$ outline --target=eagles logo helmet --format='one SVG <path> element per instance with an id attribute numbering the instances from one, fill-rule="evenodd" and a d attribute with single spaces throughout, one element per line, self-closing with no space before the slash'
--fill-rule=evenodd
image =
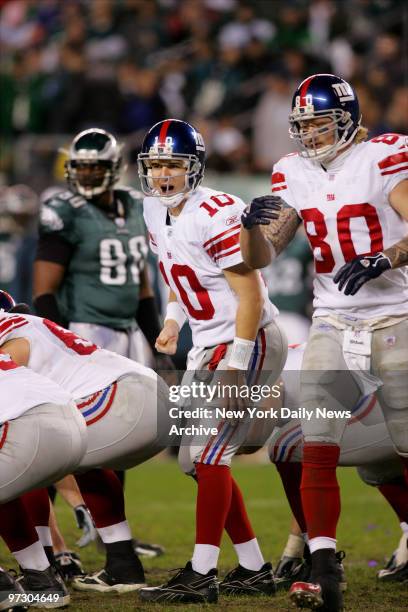
<path id="1" fill-rule="evenodd" d="M 123 144 L 119 144 L 113 135 L 102 129 L 92 128 L 81 132 L 75 137 L 68 151 L 61 150 L 69 157 L 65 164 L 65 177 L 71 190 L 81 195 L 87 199 L 91 199 L 102 194 L 112 188 L 119 179 L 123 161 L 122 154 Z"/>
<path id="2" fill-rule="evenodd" d="M 160 201 L 169 208 L 174 208 L 189 194 L 195 191 L 203 179 L 205 164 L 205 145 L 201 134 L 191 125 L 187 122 L 175 119 L 167 119 L 156 124 L 149 130 L 144 139 L 141 150 L 138 156 L 138 172 L 143 192 L 147 195 L 159 197 Z M 184 187 L 180 192 L 165 195 L 154 187 L 151 174 L 151 163 L 153 161 L 179 160 L 183 162 L 184 170 L 179 176 L 184 176 Z"/>
<path id="3" fill-rule="evenodd" d="M 341 78 L 331 74 L 316 74 L 310 76 L 300 83 L 294 94 L 292 102 L 292 111 L 289 117 L 289 136 L 294 139 L 302 156 L 317 161 L 330 161 L 340 151 L 353 141 L 360 126 L 361 118 L 357 96 L 350 84 Z M 327 117 L 332 121 L 324 126 L 309 130 L 302 130 L 302 121 Z M 319 135 L 332 133 L 334 134 L 333 144 L 318 147 L 316 143 Z"/>

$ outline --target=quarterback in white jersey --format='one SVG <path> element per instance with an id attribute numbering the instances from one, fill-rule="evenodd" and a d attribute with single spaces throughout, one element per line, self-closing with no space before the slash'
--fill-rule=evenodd
<path id="1" fill-rule="evenodd" d="M 286 355 L 286 341 L 275 321 L 276 309 L 269 301 L 266 287 L 257 271 L 251 270 L 243 263 L 239 242 L 240 217 L 245 204 L 236 196 L 200 186 L 205 167 L 205 146 L 201 135 L 188 123 L 170 118 L 157 124 L 146 135 L 138 159 L 139 175 L 144 193 L 144 216 L 150 238 L 151 249 L 158 255 L 160 269 L 170 290 L 166 317 L 163 329 L 157 339 L 156 349 L 166 354 L 175 354 L 180 329 L 187 318 L 192 331 L 193 347 L 188 356 L 187 373 L 184 381 L 203 377 L 209 382 L 214 380 L 238 386 L 249 384 L 264 371 L 269 371 L 271 384 L 280 374 Z M 271 593 L 274 588 L 270 563 L 265 563 L 246 513 L 241 494 L 230 472 L 230 462 L 249 426 L 248 419 L 218 418 L 212 409 L 194 427 L 184 427 L 179 460 L 183 464 L 187 452 L 198 486 L 196 543 L 192 559 L 175 579 L 160 587 L 141 590 L 142 599 L 151 601 L 216 602 L 218 595 L 216 571 L 222 533 L 225 527 L 234 544 L 241 564 L 221 582 L 221 590 L 230 593 Z M 232 409 L 239 404 L 227 397 L 225 404 Z M 205 402 L 205 398 L 198 398 L 198 404 Z"/>
<path id="2" fill-rule="evenodd" d="M 315 258 L 314 317 L 302 365 L 302 405 L 316 411 L 326 405 L 352 407 L 361 394 L 376 391 L 391 439 L 407 470 L 408 466 L 408 145 L 406 136 L 387 133 L 366 142 L 367 130 L 360 125 L 361 118 L 356 93 L 346 81 L 333 75 L 317 74 L 307 78 L 298 87 L 293 98 L 289 133 L 297 142 L 299 153 L 282 158 L 273 169 L 272 188 L 275 195 L 254 200 L 244 214 L 241 241 L 245 261 L 254 268 L 262 267 L 290 241 L 302 220 Z M 340 510 L 339 491 L 335 472 L 346 422 L 341 419 L 314 418 L 301 421 L 304 440 L 302 487 L 302 499 L 312 554 L 312 585 L 297 588 L 295 584 L 291 597 L 301 606 L 312 597 L 314 604 L 327 605 L 335 611 L 343 607 L 337 583 L 334 555 L 336 526 Z M 271 222 L 268 213 L 275 209 L 280 195 L 287 203 L 279 219 Z M 343 380 L 343 391 L 337 399 L 333 394 L 333 384 L 340 376 Z M 319 511 L 319 522 L 314 518 Z"/>

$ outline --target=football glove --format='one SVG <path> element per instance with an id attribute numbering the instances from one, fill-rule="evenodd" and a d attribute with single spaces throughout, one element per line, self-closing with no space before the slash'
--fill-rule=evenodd
<path id="1" fill-rule="evenodd" d="M 360 255 L 344 265 L 339 269 L 334 278 L 334 283 L 338 284 L 339 292 L 345 285 L 344 295 L 355 295 L 364 283 L 370 280 L 378 277 L 384 272 L 392 268 L 390 259 L 380 252 L 370 255 Z"/>
<path id="2" fill-rule="evenodd" d="M 270 221 L 278 218 L 282 207 L 285 203 L 283 199 L 277 196 L 269 195 L 254 198 L 251 203 L 245 208 L 241 218 L 241 222 L 245 229 L 250 230 L 256 225 L 269 225 Z"/>
<path id="3" fill-rule="evenodd" d="M 91 515 L 88 508 L 82 504 L 75 507 L 74 510 L 78 528 L 82 530 L 83 534 L 79 540 L 75 543 L 80 547 L 84 547 L 88 545 L 91 541 L 95 540 L 97 536 L 97 532 Z"/>

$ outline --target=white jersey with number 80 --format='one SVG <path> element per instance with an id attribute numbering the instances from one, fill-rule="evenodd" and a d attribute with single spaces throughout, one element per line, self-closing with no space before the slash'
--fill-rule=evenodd
<path id="1" fill-rule="evenodd" d="M 390 192 L 401 181 L 408 178 L 408 137 L 396 134 L 385 134 L 369 141 L 354 145 L 329 164 L 326 169 L 320 164 L 314 163 L 295 154 L 291 154 L 281 159 L 274 167 L 272 177 L 272 191 L 283 198 L 297 213 L 302 220 L 314 255 L 316 275 L 314 283 L 314 316 L 326 315 L 334 311 L 338 313 L 364 319 L 380 316 L 408 314 L 408 266 L 388 271 L 367 283 L 353 296 L 340 292 L 332 280 L 339 268 L 359 255 L 382 251 L 408 235 L 408 224 L 391 206 L 388 199 Z"/>

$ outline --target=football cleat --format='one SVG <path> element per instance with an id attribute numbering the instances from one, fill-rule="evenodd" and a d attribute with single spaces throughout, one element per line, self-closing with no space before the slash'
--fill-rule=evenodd
<path id="1" fill-rule="evenodd" d="M 107 569 L 103 569 L 98 572 L 75 578 L 72 582 L 72 586 L 75 590 L 84 591 L 96 591 L 102 593 L 108 593 L 115 592 L 119 594 L 138 590 L 148 585 L 145 582 L 144 575 L 140 575 L 139 577 L 132 577 L 124 575 L 113 575 L 105 570 Z"/>
<path id="2" fill-rule="evenodd" d="M 191 561 L 189 561 L 184 568 L 180 569 L 177 574 L 166 583 L 157 587 L 151 587 L 140 589 L 140 597 L 143 601 L 177 603 L 217 603 L 218 599 L 219 589 L 217 581 L 217 569 L 211 569 L 206 575 L 193 571 Z"/>
<path id="3" fill-rule="evenodd" d="M 76 577 L 85 575 L 79 556 L 75 553 L 69 551 L 65 551 L 55 555 L 55 566 L 57 570 L 62 577 L 64 581 L 68 582 L 72 581 Z"/>
<path id="4" fill-rule="evenodd" d="M 302 559 L 289 557 L 283 557 L 278 564 L 275 574 L 275 582 L 277 590 L 288 590 L 294 582 L 308 582 L 311 574 L 311 567 L 310 558 L 306 558 Z M 339 551 L 335 554 L 337 567 L 339 574 L 339 580 L 340 588 L 343 592 L 347 590 L 347 584 L 343 562 L 345 555 L 344 551 Z"/>
<path id="5" fill-rule="evenodd" d="M 14 578 L 10 573 L 0 569 L 0 611 L 20 609 L 20 610 L 27 609 L 22 604 L 17 602 L 17 597 L 14 596 L 25 594 L 22 586 Z M 13 596 L 16 602 L 17 603 L 12 603 Z"/>
<path id="6" fill-rule="evenodd" d="M 70 603 L 70 596 L 66 587 L 62 579 L 53 567 L 49 567 L 43 571 L 24 569 L 22 571 L 22 577 L 19 582 L 24 591 L 37 597 L 39 601 L 35 600 L 31 603 L 31 607 L 49 609 L 64 607 Z"/>
<path id="7" fill-rule="evenodd" d="M 296 582 L 291 585 L 289 592 L 290 601 L 299 608 L 320 609 L 325 612 L 342 612 L 343 608 L 343 598 L 339 583 L 336 577 L 332 574 L 329 574 L 316 578 L 314 582 Z"/>
<path id="8" fill-rule="evenodd" d="M 377 575 L 378 579 L 384 582 L 403 582 L 408 581 L 408 533 L 404 533 L 401 538 L 398 547 L 394 552 L 384 569 L 380 570 Z"/>
<path id="9" fill-rule="evenodd" d="M 221 594 L 230 595 L 271 595 L 276 592 L 276 588 L 271 563 L 265 563 L 259 570 L 255 571 L 247 569 L 239 565 L 227 574 L 219 586 Z"/>
<path id="10" fill-rule="evenodd" d="M 311 569 L 310 564 L 305 559 L 297 557 L 287 557 L 283 556 L 279 562 L 275 572 L 275 584 L 277 590 L 287 590 L 295 582 L 300 582 L 307 581 L 310 576 Z"/>
<path id="11" fill-rule="evenodd" d="M 144 543 L 134 538 L 132 541 L 133 548 L 135 553 L 139 556 L 151 557 L 151 558 L 160 556 L 164 554 L 165 550 L 161 545 L 155 544 Z"/>

